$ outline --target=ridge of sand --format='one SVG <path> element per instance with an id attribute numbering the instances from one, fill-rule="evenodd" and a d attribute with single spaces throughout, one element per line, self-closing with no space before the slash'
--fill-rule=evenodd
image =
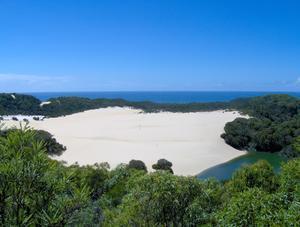
<path id="1" fill-rule="evenodd" d="M 54 158 L 58 160 L 63 160 L 70 164 L 77 162 L 81 165 L 108 162 L 112 168 L 116 167 L 119 163 L 127 163 L 132 159 L 136 159 L 144 161 L 150 171 L 152 170 L 151 166 L 160 158 L 164 158 L 172 162 L 175 174 L 182 175 L 194 175 L 208 168 L 244 154 L 245 152 L 237 150 L 226 144 L 220 136 L 226 123 L 233 120 L 241 115 L 235 112 L 214 111 L 210 112 L 184 113 L 171 113 L 167 112 L 155 113 L 139 113 L 142 111 L 137 109 L 114 107 L 110 107 L 96 110 L 91 110 L 62 117 L 45 119 L 44 121 L 31 121 L 30 124 L 33 128 L 46 130 L 53 134 L 58 141 L 66 146 L 67 150 L 60 156 Z M 14 122 L 9 122 L 8 125 L 17 124 Z"/>

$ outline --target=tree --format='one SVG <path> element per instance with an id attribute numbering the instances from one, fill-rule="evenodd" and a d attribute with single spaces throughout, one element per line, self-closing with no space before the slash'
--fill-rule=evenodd
<path id="1" fill-rule="evenodd" d="M 46 151 L 47 154 L 50 155 L 61 155 L 66 149 L 66 147 L 56 141 L 56 140 L 53 136 L 53 135 L 46 131 L 42 130 L 27 129 L 27 131 L 32 131 L 34 135 L 36 141 L 42 142 Z M 14 131 L 18 131 L 19 129 L 14 128 L 10 129 L 1 130 L 1 127 L 0 129 L 0 136 L 5 137 L 7 137 L 10 133 Z"/>
<path id="2" fill-rule="evenodd" d="M 241 192 L 249 189 L 250 188 L 254 188 L 256 187 L 261 189 L 267 192 L 274 192 L 278 187 L 278 181 L 272 167 L 267 161 L 261 160 L 256 163 L 252 165 L 248 166 L 246 166 L 236 171 L 233 175 L 231 181 L 228 182 L 227 187 L 231 192 Z"/>
<path id="3" fill-rule="evenodd" d="M 281 170 L 282 168 L 279 179 L 280 181 L 280 191 L 285 193 L 286 196 L 289 201 L 293 201 L 294 200 L 300 202 L 300 158 L 298 158 L 290 161 L 282 165 Z"/>
<path id="4" fill-rule="evenodd" d="M 253 226 L 284 226 L 284 222 L 278 214 L 282 207 L 282 203 L 275 197 L 257 188 L 252 188 L 250 189 L 236 194 L 227 202 L 229 203 L 224 204 L 223 209 L 219 211 L 216 215 L 218 221 L 218 225 L 223 226 L 240 226 L 244 227 Z"/>
<path id="5" fill-rule="evenodd" d="M 100 198 L 103 193 L 104 193 L 106 188 L 105 186 L 105 182 L 110 178 L 109 165 L 108 163 L 99 163 L 101 164 L 96 163 L 98 164 L 84 166 L 74 165 L 70 166 L 68 169 L 72 174 L 72 179 L 75 184 L 79 187 L 82 185 L 84 185 L 88 186 L 91 191 L 91 197 L 93 201 L 94 201 Z"/>
<path id="6" fill-rule="evenodd" d="M 147 168 L 144 162 L 143 162 L 139 160 L 131 160 L 128 165 L 128 168 L 136 169 L 138 170 L 142 170 L 146 172 L 147 172 Z"/>
<path id="7" fill-rule="evenodd" d="M 35 116 L 34 115 L 33 120 L 38 121 L 40 120 L 40 118 Z"/>
<path id="8" fill-rule="evenodd" d="M 53 136 L 53 135 L 46 131 L 42 130 L 36 130 L 35 132 L 35 136 L 36 140 L 41 141 L 43 141 L 48 155 L 61 155 L 66 149 L 66 147 L 56 141 L 56 140 Z"/>
<path id="9" fill-rule="evenodd" d="M 0 115 L 13 115 L 17 114 L 28 115 L 39 114 L 40 110 L 40 100 L 34 97 L 29 95 L 15 94 L 1 93 L 0 96 Z"/>
<path id="10" fill-rule="evenodd" d="M 292 146 L 293 152 L 296 154 L 293 156 L 297 157 L 300 156 L 300 136 L 299 136 L 295 138 L 292 144 Z"/>
<path id="11" fill-rule="evenodd" d="M 166 171 L 164 172 L 158 172 L 140 176 L 131 181 L 129 186 L 129 192 L 123 199 L 122 204 L 112 211 L 111 210 L 106 213 L 107 214 L 106 225 L 119 226 L 126 223 L 133 226 L 183 226 L 189 219 L 186 214 L 186 211 L 191 203 L 197 198 L 205 200 L 204 204 L 208 205 L 211 198 L 209 194 L 205 192 L 204 186 L 200 181 L 193 177 L 181 177 L 175 176 Z M 209 211 L 210 206 L 207 206 L 205 212 Z M 209 222 L 208 218 L 205 222 Z"/>
<path id="12" fill-rule="evenodd" d="M 157 163 L 152 165 L 152 168 L 156 170 L 163 170 L 168 171 L 173 174 L 173 171 L 171 167 L 172 167 L 172 163 L 165 159 L 161 159 L 157 161 Z"/>
<path id="13" fill-rule="evenodd" d="M 70 176 L 63 166 L 57 162 L 49 159 L 46 154 L 43 142 L 35 140 L 35 132 L 24 128 L 24 130 L 14 130 L 10 131 L 7 137 L 0 137 L 0 224 L 6 226 L 13 226 L 58 225 L 64 225 L 72 222 L 72 218 L 74 211 L 83 209 L 89 201 L 89 189 L 84 184 L 80 187 L 76 187 L 70 179 Z"/>

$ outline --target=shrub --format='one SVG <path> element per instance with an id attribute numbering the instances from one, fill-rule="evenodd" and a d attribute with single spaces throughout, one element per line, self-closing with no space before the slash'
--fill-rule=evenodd
<path id="1" fill-rule="evenodd" d="M 43 141 L 45 144 L 46 149 L 48 154 L 51 155 L 61 155 L 66 149 L 67 148 L 63 145 L 57 142 L 53 135 L 46 131 L 42 130 L 38 130 L 35 132 L 35 136 L 38 141 Z"/>
<path id="2" fill-rule="evenodd" d="M 152 168 L 156 170 L 164 170 L 168 171 L 173 174 L 173 171 L 171 167 L 172 167 L 172 163 L 169 161 L 165 159 L 161 159 L 157 161 L 157 163 L 152 165 Z"/>
<path id="3" fill-rule="evenodd" d="M 257 188 L 253 188 L 234 195 L 226 205 L 225 204 L 223 210 L 219 211 L 216 216 L 219 226 L 245 226 L 243 227 L 252 226 L 272 226 L 272 224 L 278 224 L 276 219 L 275 210 L 273 209 L 278 209 L 276 201 L 270 202 L 270 196 L 265 192 Z"/>
<path id="4" fill-rule="evenodd" d="M 279 184 L 276 178 L 276 176 L 273 170 L 273 168 L 267 161 L 261 160 L 256 163 L 252 165 L 248 166 L 246 166 L 236 171 L 233 175 L 231 180 L 227 185 L 230 191 L 235 192 L 241 192 L 249 189 L 250 188 L 254 188 L 256 187 L 261 189 L 267 192 L 273 192 L 278 188 Z"/>
<path id="5" fill-rule="evenodd" d="M 144 162 L 139 160 L 131 160 L 128 165 L 128 168 L 136 169 L 138 170 L 142 170 L 146 172 L 147 172 L 147 168 Z"/>
<path id="6" fill-rule="evenodd" d="M 184 226 L 186 210 L 195 198 L 201 197 L 207 201 L 209 200 L 206 193 L 204 193 L 203 186 L 200 181 L 195 178 L 189 177 L 181 177 L 175 176 L 167 172 L 158 172 L 154 173 L 143 175 L 131 182 L 129 193 L 122 199 L 123 203 L 115 210 L 114 210 L 107 219 L 107 226 L 120 226 L 128 224 L 131 226 Z"/>
<path id="7" fill-rule="evenodd" d="M 89 189 L 85 186 L 75 187 L 64 167 L 58 163 L 49 159 L 45 153 L 45 148 L 42 142 L 36 141 L 34 131 L 13 130 L 8 133 L 7 137 L 0 137 L 0 220 L 1 226 L 64 226 L 72 223 L 74 213 L 79 212 L 89 203 Z"/>

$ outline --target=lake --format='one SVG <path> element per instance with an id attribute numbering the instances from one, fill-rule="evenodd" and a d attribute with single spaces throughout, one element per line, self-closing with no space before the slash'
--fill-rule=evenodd
<path id="1" fill-rule="evenodd" d="M 267 160 L 273 167 L 276 173 L 280 170 L 280 165 L 284 160 L 285 159 L 275 153 L 259 152 L 249 152 L 246 154 L 231 160 L 225 163 L 217 165 L 201 172 L 196 176 L 200 179 L 206 179 L 212 177 L 213 177 L 219 180 L 225 180 L 230 179 L 233 173 L 238 169 L 243 166 L 255 163 L 259 160 Z"/>

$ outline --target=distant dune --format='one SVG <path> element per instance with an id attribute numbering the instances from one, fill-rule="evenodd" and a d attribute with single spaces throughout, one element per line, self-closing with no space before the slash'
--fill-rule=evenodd
<path id="1" fill-rule="evenodd" d="M 138 159 L 144 161 L 150 171 L 152 165 L 159 159 L 164 158 L 172 162 L 175 174 L 182 175 L 194 175 L 208 168 L 244 154 L 244 152 L 235 149 L 226 144 L 220 137 L 226 122 L 231 121 L 240 116 L 238 113 L 221 111 L 190 113 L 171 113 L 167 112 L 157 113 L 141 113 L 141 110 L 126 108 L 113 107 L 87 111 L 63 117 L 46 119 L 43 121 L 31 121 L 30 125 L 37 129 L 42 129 L 48 131 L 54 135 L 59 142 L 67 146 L 67 151 L 61 156 L 55 159 L 67 161 L 68 165 L 77 162 L 80 164 L 93 164 L 97 162 L 108 162 L 112 168 L 116 167 L 119 163 L 127 163 L 132 159 Z M 10 121 L 5 123 L 8 125 L 15 125 L 18 123 Z"/>

